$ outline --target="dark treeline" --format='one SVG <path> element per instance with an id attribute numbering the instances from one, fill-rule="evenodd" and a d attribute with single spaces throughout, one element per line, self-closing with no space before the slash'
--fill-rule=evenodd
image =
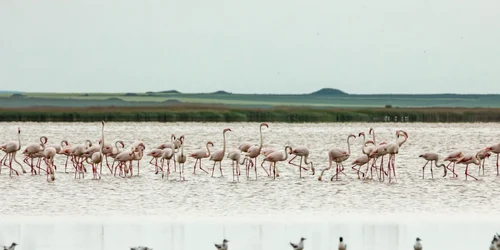
<path id="1" fill-rule="evenodd" d="M 154 107 L 148 108 L 141 107 L 135 108 L 109 107 L 101 108 L 34 108 L 0 109 L 0 121 L 43 122 L 93 122 L 103 120 L 113 122 L 145 122 L 149 121 L 162 122 L 286 122 L 390 122 L 500 122 L 500 109 L 474 108 L 385 108 L 362 109 L 342 108 L 332 109 L 292 108 L 254 109 L 231 109 L 220 107 L 179 107 L 166 109 Z"/>

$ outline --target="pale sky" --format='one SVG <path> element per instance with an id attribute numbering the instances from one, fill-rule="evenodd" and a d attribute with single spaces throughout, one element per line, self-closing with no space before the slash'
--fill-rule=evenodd
<path id="1" fill-rule="evenodd" d="M 221 90 L 237 93 L 309 93 L 324 87 L 337 88 L 349 93 L 500 93 L 500 0 L 379 0 L 375 1 L 305 0 L 197 0 L 114 0 L 0 0 L 0 90 L 12 90 L 38 92 L 138 92 L 176 89 L 182 92 L 210 92 Z"/>

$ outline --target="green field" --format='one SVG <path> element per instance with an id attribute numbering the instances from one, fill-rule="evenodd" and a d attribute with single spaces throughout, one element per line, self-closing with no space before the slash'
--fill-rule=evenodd
<path id="1" fill-rule="evenodd" d="M 174 121 L 249 122 L 269 121 L 284 122 L 500 122 L 500 95 L 461 95 L 447 94 L 425 95 L 354 95 L 331 89 L 324 89 L 314 93 L 295 95 L 250 94 L 233 94 L 224 92 L 191 94 L 179 93 L 174 91 L 138 93 L 0 93 L 0 121 L 31 121 L 35 122 L 56 121 L 68 122 L 77 121 L 152 121 L 167 122 Z"/>
<path id="2" fill-rule="evenodd" d="M 38 107 L 42 106 L 61 107 L 95 107 L 99 106 L 132 107 L 140 106 L 145 107 L 162 107 L 174 105 L 181 103 L 186 104 L 208 104 L 223 105 L 236 108 L 270 108 L 278 106 L 294 106 L 324 108 L 334 107 L 355 108 L 369 108 L 390 106 L 403 108 L 416 107 L 424 107 L 485 108 L 500 108 L 500 95 L 464 95 L 446 94 L 424 95 L 354 95 L 331 89 L 324 89 L 314 93 L 295 95 L 251 94 L 211 93 L 201 93 L 197 94 L 172 92 L 122 93 L 24 93 L 20 95 L 0 94 L 0 106 L 12 108 L 21 107 Z"/>

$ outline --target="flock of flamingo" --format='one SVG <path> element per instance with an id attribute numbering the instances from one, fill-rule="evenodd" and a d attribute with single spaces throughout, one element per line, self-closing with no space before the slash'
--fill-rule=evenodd
<path id="1" fill-rule="evenodd" d="M 287 162 L 299 168 L 299 178 L 303 178 L 302 171 L 310 171 L 315 174 L 314 162 L 308 161 L 309 149 L 303 146 L 293 148 L 289 146 L 284 146 L 284 152 L 269 148 L 263 148 L 262 128 L 270 128 L 266 122 L 259 125 L 260 141 L 259 145 L 248 142 L 244 142 L 240 144 L 237 150 L 229 150 L 226 156 L 226 133 L 232 130 L 228 128 L 222 130 L 223 148 L 212 153 L 209 146 L 215 146 L 211 141 L 206 142 L 205 148 L 188 154 L 184 152 L 184 135 L 177 138 L 173 133 L 169 142 L 164 143 L 149 151 L 146 155 L 151 157 L 150 164 L 155 166 L 155 174 L 161 172 L 162 178 L 168 178 L 172 172 L 176 172 L 179 165 L 179 180 L 184 181 L 184 164 L 189 156 L 194 159 L 193 174 L 196 174 L 197 167 L 206 174 L 210 173 L 202 167 L 202 160 L 206 158 L 213 162 L 211 170 L 213 178 L 217 163 L 222 177 L 222 161 L 226 158 L 232 161 L 233 181 L 238 180 L 241 174 L 240 165 L 245 165 L 245 172 L 248 180 L 252 167 L 257 180 L 257 159 L 261 154 L 264 158 L 260 164 L 266 174 L 274 179 L 280 175 L 276 164 L 287 160 L 289 156 L 294 156 Z M 64 172 L 68 174 L 68 165 L 74 169 L 74 178 L 84 178 L 88 165 L 92 169 L 93 179 L 101 179 L 103 162 L 113 176 L 129 177 L 133 176 L 133 162 L 137 162 L 137 175 L 139 175 L 140 161 L 143 157 L 146 146 L 141 140 L 134 141 L 129 149 L 125 149 L 124 141 L 117 141 L 113 144 L 105 142 L 104 129 L 106 123 L 102 120 L 101 137 L 96 145 L 89 140 L 80 145 L 70 145 L 66 139 L 59 144 L 50 145 L 46 136 L 40 137 L 40 142 L 27 145 L 22 152 L 24 163 L 30 167 L 32 175 L 45 173 L 48 181 L 54 181 L 57 167 L 54 163 L 54 158 L 58 155 L 66 156 Z M 358 179 L 374 179 L 373 171 L 380 182 L 384 181 L 387 175 L 389 182 L 397 181 L 395 159 L 401 148 L 408 138 L 408 132 L 399 129 L 395 133 L 395 141 L 390 143 L 384 142 L 376 144 L 375 131 L 371 127 L 368 133 L 373 138 L 366 140 L 364 131 L 359 133 L 357 137 L 363 137 L 362 155 L 351 162 L 352 168 L 357 174 Z M 452 171 L 454 177 L 458 177 L 455 171 L 455 164 L 465 164 L 465 178 L 470 177 L 478 179 L 468 173 L 469 164 L 479 165 L 479 171 L 484 171 L 484 159 L 488 157 L 493 153 L 497 154 L 497 175 L 499 175 L 498 168 L 498 156 L 500 152 L 500 144 L 496 144 L 479 151 L 475 154 L 464 154 L 460 152 L 453 152 L 442 161 L 448 161 L 449 165 L 439 164 L 439 155 L 433 152 L 429 152 L 419 155 L 427 161 L 422 168 L 423 179 L 425 168 L 430 161 L 431 178 L 433 178 L 433 164 L 444 169 L 444 178 L 448 171 Z M 347 150 L 340 148 L 333 148 L 328 151 L 329 166 L 322 170 L 317 180 L 321 181 L 325 172 L 333 168 L 335 162 L 335 174 L 331 175 L 331 180 L 338 180 L 340 174 L 345 174 L 343 165 L 350 157 L 350 138 L 357 138 L 353 133 L 347 136 Z M 0 161 L 0 173 L 3 166 L 7 166 L 10 171 L 9 175 L 19 175 L 18 171 L 13 167 L 13 163 L 17 163 L 21 168 L 22 172 L 26 173 L 25 167 L 16 159 L 16 155 L 21 149 L 21 129 L 18 127 L 17 140 L 0 145 L 0 150 L 6 153 Z M 389 155 L 387 167 L 383 168 L 385 155 Z M 265 161 L 269 163 L 269 172 L 264 166 Z M 298 164 L 293 162 L 298 156 L 300 160 Z M 45 169 L 41 166 L 44 161 Z M 173 160 L 173 169 L 170 168 Z M 376 164 L 380 158 L 380 164 Z"/>

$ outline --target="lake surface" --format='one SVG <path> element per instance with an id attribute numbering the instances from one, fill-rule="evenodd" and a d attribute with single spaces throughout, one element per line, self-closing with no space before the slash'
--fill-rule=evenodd
<path id="1" fill-rule="evenodd" d="M 172 218 L 185 218 L 217 216 L 222 217 L 235 217 L 261 215 L 272 216 L 311 216 L 356 215 L 430 214 L 500 215 L 498 204 L 500 178 L 496 177 L 495 154 L 486 161 L 485 176 L 478 176 L 479 181 L 464 180 L 464 166 L 457 165 L 459 178 L 442 177 L 443 169 L 435 169 L 434 178 L 422 180 L 421 169 L 425 161 L 417 156 L 423 152 L 434 151 L 440 153 L 442 158 L 456 150 L 462 150 L 466 153 L 473 152 L 500 141 L 500 131 L 497 124 L 491 123 L 459 124 L 369 123 L 303 124 L 269 123 L 269 128 L 263 128 L 264 147 L 274 147 L 284 152 L 284 145 L 307 146 L 311 152 L 310 158 L 315 164 L 317 171 L 315 177 L 306 172 L 304 179 L 298 179 L 298 168 L 283 162 L 277 163 L 281 176 L 275 180 L 268 178 L 262 168 L 258 168 L 259 179 L 254 181 L 253 170 L 250 181 L 245 178 L 243 170 L 239 183 L 232 183 L 231 161 L 227 159 L 223 161 L 224 177 L 220 177 L 216 168 L 214 179 L 198 170 L 196 175 L 192 174 L 193 158 L 188 158 L 185 170 L 187 181 L 179 181 L 178 173 L 172 173 L 170 180 L 162 179 L 160 175 L 154 175 L 154 165 L 148 164 L 150 158 L 145 156 L 141 162 L 140 175 L 129 178 L 113 177 L 107 168 L 103 167 L 103 178 L 98 181 L 91 179 L 90 167 L 85 179 L 75 180 L 72 173 L 65 174 L 62 167 L 66 158 L 62 155 L 56 158 L 57 171 L 55 183 L 46 183 L 46 176 L 31 176 L 27 166 L 28 173 L 11 179 L 5 166 L 0 176 L 1 215 L 52 216 L 64 215 L 95 216 L 168 216 Z M 115 123 L 109 122 L 105 128 L 105 141 L 124 140 L 126 147 L 139 138 L 146 144 L 146 153 L 156 146 L 169 141 L 172 133 L 185 136 L 185 152 L 189 153 L 203 148 L 208 140 L 214 142 L 214 150 L 222 149 L 222 130 L 229 127 L 233 131 L 226 134 L 228 149 L 234 149 L 243 141 L 258 143 L 259 123 Z M 401 148 L 396 160 L 398 183 L 358 180 L 354 171 L 346 164 L 346 175 L 338 181 L 329 181 L 334 169 L 327 172 L 321 182 L 317 180 L 320 170 L 328 166 L 327 150 L 334 147 L 347 148 L 346 139 L 350 132 L 356 135 L 363 130 L 367 135 L 370 125 L 375 129 L 377 142 L 395 140 L 395 131 L 400 128 L 408 132 L 410 138 Z M 36 143 L 42 135 L 48 136 L 50 144 L 66 139 L 72 144 L 79 144 L 90 138 L 95 144 L 100 137 L 100 123 L 1 123 L 0 138 L 1 143 L 16 139 L 17 126 L 21 128 L 22 149 L 29 143 Z M 351 157 L 348 162 L 361 155 L 362 138 L 351 140 Z M 470 173 L 477 177 L 477 166 L 471 164 Z M 202 167 L 208 168 L 213 164 L 205 158 Z M 427 167 L 426 178 L 431 178 Z"/>

